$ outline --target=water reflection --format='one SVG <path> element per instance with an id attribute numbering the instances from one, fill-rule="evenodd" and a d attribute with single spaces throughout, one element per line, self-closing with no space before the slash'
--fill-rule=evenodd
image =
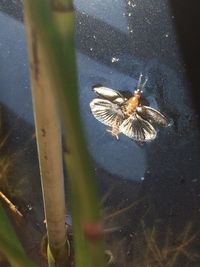
<path id="1" fill-rule="evenodd" d="M 17 117 L 20 117 L 28 122 L 33 124 L 32 106 L 31 97 L 31 93 L 29 81 L 29 74 L 27 58 L 24 28 L 22 24 L 14 19 L 0 12 L 0 23 L 1 27 L 0 34 L 0 47 L 1 51 L 0 56 L 0 60 L 1 64 L 0 69 L 0 82 L 1 86 L 0 91 L 0 102 L 17 114 Z"/>

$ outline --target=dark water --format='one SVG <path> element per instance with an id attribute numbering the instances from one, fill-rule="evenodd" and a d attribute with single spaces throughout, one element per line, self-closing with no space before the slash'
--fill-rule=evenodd
<path id="1" fill-rule="evenodd" d="M 115 261 L 114 266 L 178 266 L 199 266 L 200 259 L 199 250 L 200 190 L 200 172 L 199 163 L 200 149 L 199 116 L 195 108 L 193 98 L 193 88 L 188 78 L 188 72 L 181 53 L 179 38 L 175 28 L 176 22 L 176 13 L 171 11 L 167 0 L 129 1 L 94 1 L 89 5 L 82 0 L 76 0 L 75 4 L 77 15 L 77 32 L 76 36 L 77 52 L 77 60 L 79 75 L 81 111 L 90 152 L 95 164 L 96 173 L 105 208 L 106 228 L 119 227 L 116 231 L 107 235 L 108 248 L 112 251 Z M 0 180 L 2 188 L 28 217 L 38 231 L 43 231 L 43 213 L 34 133 L 30 91 L 24 35 L 23 24 L 2 13 L 0 15 L 0 25 L 4 25 L 0 32 L 1 61 L 0 74 L 0 100 L 3 107 L 4 136 L 9 133 L 7 141 L 2 149 L 1 160 L 7 156 L 8 168 L 4 170 L 7 177 L 7 181 Z M 91 89 L 93 85 L 99 84 L 118 90 L 133 92 L 140 72 L 149 77 L 144 92 L 144 97 L 149 103 L 167 116 L 172 122 L 170 127 L 159 130 L 158 136 L 154 141 L 141 145 L 124 136 L 118 141 L 106 131 L 106 127 L 92 117 L 89 107 L 89 103 L 95 96 Z M 20 18 L 20 14 L 7 8 L 12 16 Z M 5 11 L 5 2 L 3 6 Z"/>

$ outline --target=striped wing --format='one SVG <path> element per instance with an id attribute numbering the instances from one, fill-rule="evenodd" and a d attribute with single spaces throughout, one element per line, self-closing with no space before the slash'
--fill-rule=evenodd
<path id="1" fill-rule="evenodd" d="M 117 104 L 121 104 L 125 102 L 127 100 L 119 91 L 113 90 L 113 89 L 101 86 L 97 86 L 95 87 L 94 85 L 93 90 L 94 92 L 101 97 L 110 101 Z"/>
<path id="2" fill-rule="evenodd" d="M 166 127 L 169 125 L 167 118 L 158 111 L 148 106 L 140 106 L 142 107 L 137 107 L 136 112 L 145 120 L 151 123 L 152 124 L 161 126 Z"/>
<path id="3" fill-rule="evenodd" d="M 109 126 L 114 127 L 118 126 L 122 123 L 124 119 L 124 115 L 119 105 L 111 102 L 111 101 L 104 99 L 96 98 L 90 102 L 90 106 L 92 113 L 96 119 L 100 121 L 102 123 Z"/>
<path id="4" fill-rule="evenodd" d="M 143 120 L 138 114 L 134 113 L 134 114 L 125 120 L 123 122 L 120 126 L 119 128 L 120 132 L 121 132 L 130 138 L 135 140 L 138 141 L 147 141 L 152 140 L 156 138 L 157 133 L 153 126 L 147 121 Z"/>

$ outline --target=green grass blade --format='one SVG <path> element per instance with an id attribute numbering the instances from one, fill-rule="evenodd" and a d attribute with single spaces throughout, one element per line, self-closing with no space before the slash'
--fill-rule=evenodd
<path id="1" fill-rule="evenodd" d="M 33 263 L 31 261 L 26 255 L 22 246 L 10 222 L 0 202 L 0 252 L 2 252 L 8 260 L 13 267 L 35 267 L 37 266 Z"/>

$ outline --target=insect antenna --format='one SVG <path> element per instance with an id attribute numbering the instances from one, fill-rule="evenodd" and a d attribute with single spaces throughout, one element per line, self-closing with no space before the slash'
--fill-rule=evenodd
<path id="1" fill-rule="evenodd" d="M 136 92 L 141 93 L 143 93 L 143 91 L 142 91 L 146 84 L 148 80 L 148 77 L 146 76 L 144 81 L 142 84 L 142 80 L 143 74 L 141 73 L 139 77 L 136 89 Z"/>

